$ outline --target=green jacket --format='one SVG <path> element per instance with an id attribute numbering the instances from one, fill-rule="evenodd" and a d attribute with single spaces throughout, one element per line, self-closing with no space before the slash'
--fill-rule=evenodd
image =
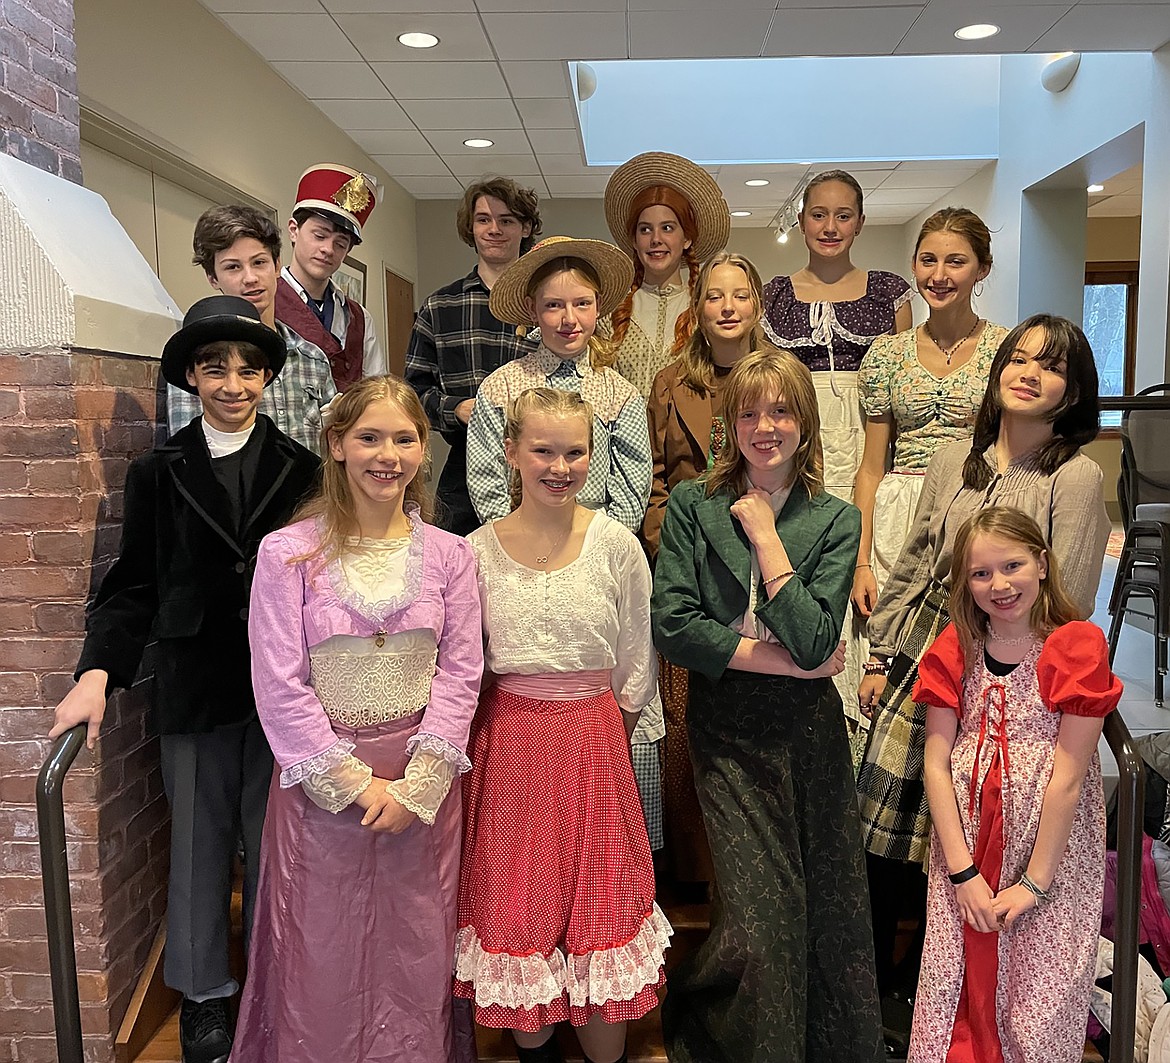
<path id="1" fill-rule="evenodd" d="M 668 660 L 717 681 L 726 670 L 741 637 L 729 626 L 742 616 L 748 606 L 751 559 L 748 538 L 730 512 L 731 499 L 724 493 L 707 498 L 701 480 L 678 484 L 669 496 L 655 571 L 651 611 L 655 645 Z M 824 491 L 812 498 L 797 484 L 777 517 L 776 527 L 796 574 L 770 599 L 759 593 L 756 614 L 802 668 L 812 669 L 823 663 L 838 645 L 850 594 L 860 538 L 860 513 L 855 507 Z"/>

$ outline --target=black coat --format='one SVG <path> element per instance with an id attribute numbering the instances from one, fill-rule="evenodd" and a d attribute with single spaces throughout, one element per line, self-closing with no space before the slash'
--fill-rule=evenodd
<path id="1" fill-rule="evenodd" d="M 200 417 L 130 466 L 125 484 L 123 529 L 119 557 L 106 575 L 87 613 L 87 634 L 76 675 L 97 667 L 110 673 L 108 689 L 131 686 L 137 676 L 147 644 L 158 641 L 151 658 L 155 677 L 155 709 L 159 733 L 202 733 L 222 725 L 248 721 L 255 711 L 250 672 L 247 619 L 251 582 L 259 543 L 266 534 L 284 525 L 319 477 L 320 458 L 279 431 L 271 421 L 260 415 L 256 427 L 264 429 L 247 494 L 251 502 L 240 532 L 235 532 L 228 495 L 215 476 Z"/>

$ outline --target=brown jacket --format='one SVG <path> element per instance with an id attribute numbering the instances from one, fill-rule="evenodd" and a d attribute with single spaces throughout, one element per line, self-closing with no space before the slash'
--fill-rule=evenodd
<path id="1" fill-rule="evenodd" d="M 653 475 L 650 499 L 642 527 L 642 538 L 651 561 L 657 556 L 660 530 L 670 490 L 680 483 L 694 479 L 706 471 L 713 413 L 711 397 L 699 395 L 682 382 L 683 372 L 681 360 L 675 360 L 656 375 L 648 400 L 648 420 L 653 461 Z"/>

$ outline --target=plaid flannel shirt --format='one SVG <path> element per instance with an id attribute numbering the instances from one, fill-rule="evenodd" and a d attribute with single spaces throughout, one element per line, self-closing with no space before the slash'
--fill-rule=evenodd
<path id="1" fill-rule="evenodd" d="M 328 359 L 318 346 L 304 339 L 280 322 L 276 322 L 276 329 L 285 341 L 287 357 L 282 373 L 265 388 L 258 411 L 268 416 L 282 432 L 315 453 L 319 453 L 322 409 L 337 393 Z M 174 435 L 203 411 L 198 396 L 167 384 L 167 413 L 169 434 Z"/>

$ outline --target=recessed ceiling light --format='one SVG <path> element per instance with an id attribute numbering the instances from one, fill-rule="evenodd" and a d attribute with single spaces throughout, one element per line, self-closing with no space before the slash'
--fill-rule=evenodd
<path id="1" fill-rule="evenodd" d="M 1000 31 L 1000 27 L 993 24 L 974 24 L 958 28 L 953 35 L 959 39 L 968 41 L 985 39 L 997 35 Z"/>
<path id="2" fill-rule="evenodd" d="M 401 34 L 397 38 L 398 42 L 406 47 L 417 48 L 430 48 L 436 46 L 441 41 L 438 37 L 430 33 L 424 32 L 406 32 Z"/>
<path id="3" fill-rule="evenodd" d="M 785 244 L 789 241 L 789 236 L 787 231 L 780 233 L 777 238 L 777 242 L 781 244 Z"/>
<path id="4" fill-rule="evenodd" d="M 769 181 L 765 179 L 753 179 L 745 181 L 745 185 L 751 187 L 761 187 L 769 185 Z"/>
<path id="5" fill-rule="evenodd" d="M 473 148 L 487 148 L 493 146 L 494 141 L 484 138 L 471 138 L 464 140 L 463 144 L 468 147 Z"/>
<path id="6" fill-rule="evenodd" d="M 733 217 L 746 217 L 751 216 L 752 212 L 747 210 L 734 210 L 729 213 Z"/>
<path id="7" fill-rule="evenodd" d="M 1103 192 L 1105 187 L 1101 184 L 1090 184 L 1087 188 L 1087 192 L 1091 194 Z"/>

